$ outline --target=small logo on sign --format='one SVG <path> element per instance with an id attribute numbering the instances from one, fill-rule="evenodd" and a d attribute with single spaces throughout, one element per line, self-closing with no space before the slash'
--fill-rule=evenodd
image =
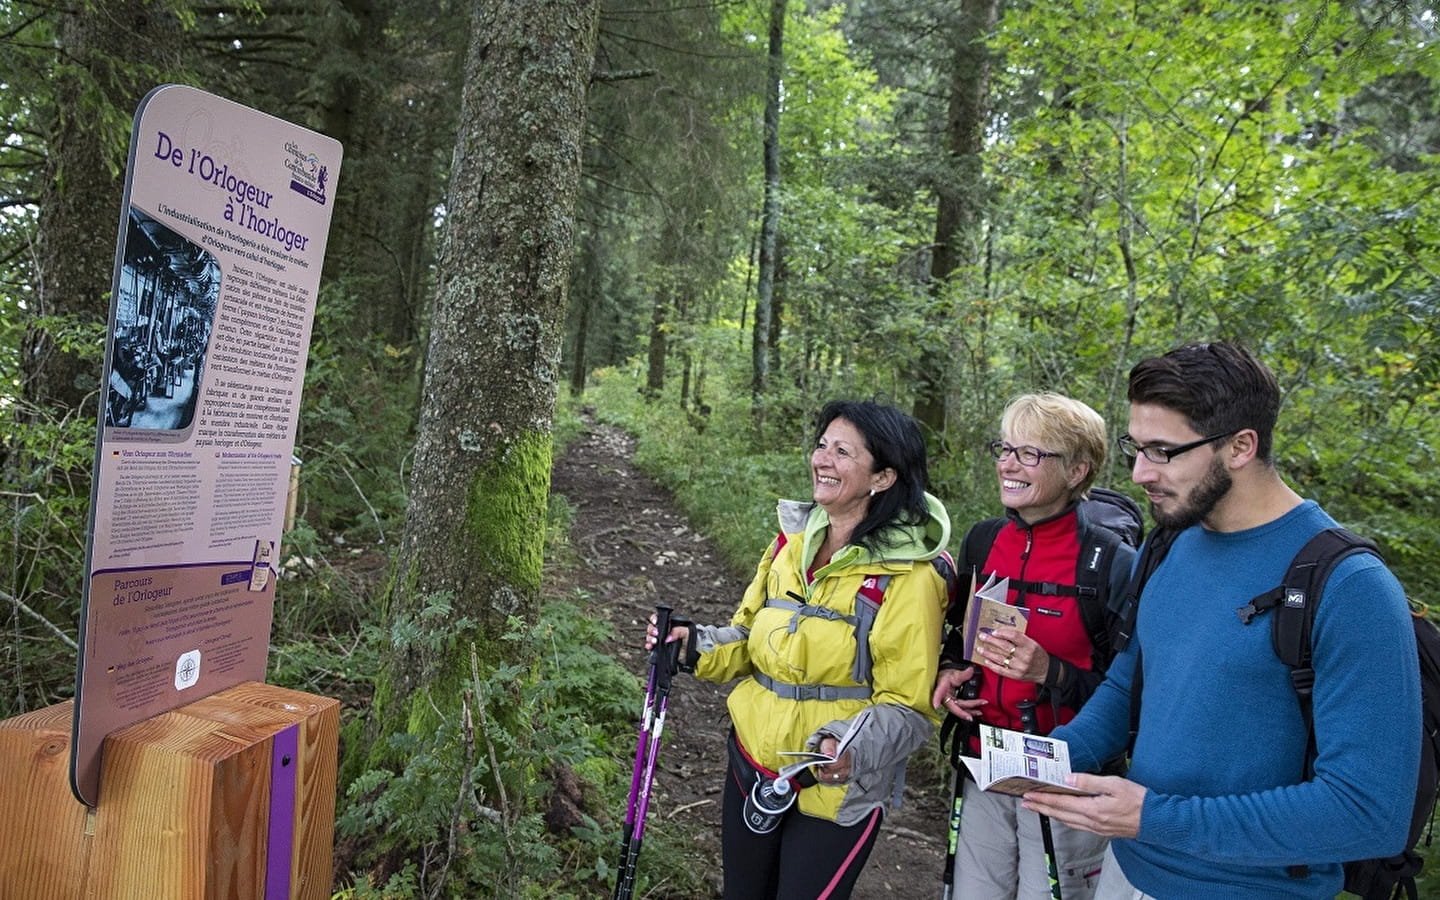
<path id="1" fill-rule="evenodd" d="M 284 148 L 287 154 L 284 160 L 284 165 L 291 173 L 290 189 L 322 205 L 326 203 L 329 174 L 328 168 L 315 153 L 302 148 L 293 142 L 287 142 Z"/>
<path id="2" fill-rule="evenodd" d="M 175 690 L 185 690 L 197 684 L 200 672 L 200 666 L 201 654 L 199 650 L 193 650 L 181 655 L 177 660 L 175 670 Z"/>

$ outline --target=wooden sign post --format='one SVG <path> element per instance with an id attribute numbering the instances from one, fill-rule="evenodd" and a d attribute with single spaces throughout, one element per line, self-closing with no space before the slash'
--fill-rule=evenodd
<path id="1" fill-rule="evenodd" d="M 75 801 L 67 777 L 72 711 L 70 701 L 0 722 L 0 827 L 7 835 L 0 843 L 0 897 L 17 900 L 323 900 L 331 895 L 333 834 L 340 704 L 335 700 L 255 682 L 247 682 L 110 734 L 104 742 L 100 800 L 93 810 Z"/>

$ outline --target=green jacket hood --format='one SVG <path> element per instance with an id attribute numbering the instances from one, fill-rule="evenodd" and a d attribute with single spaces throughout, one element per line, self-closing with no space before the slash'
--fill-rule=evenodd
<path id="1" fill-rule="evenodd" d="M 893 561 L 925 561 L 939 556 L 947 547 L 952 526 L 947 511 L 939 499 L 927 492 L 925 496 L 928 514 L 924 523 L 896 527 L 886 530 L 887 542 L 877 553 L 858 545 L 846 545 L 832 561 L 850 564 Z M 777 504 L 777 514 L 782 532 L 791 533 L 804 532 L 804 558 L 808 566 L 821 541 L 820 535 L 830 522 L 825 509 L 812 501 L 782 500 Z"/>

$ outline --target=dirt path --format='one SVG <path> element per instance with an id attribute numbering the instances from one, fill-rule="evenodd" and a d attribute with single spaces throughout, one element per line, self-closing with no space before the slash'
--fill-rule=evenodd
<path id="1" fill-rule="evenodd" d="M 644 619 L 662 601 L 694 621 L 714 623 L 729 619 L 746 583 L 742 574 L 729 571 L 708 541 L 688 524 L 665 491 L 630 464 L 634 442 L 620 430 L 593 426 L 555 461 L 552 490 L 565 496 L 576 511 L 570 541 L 583 562 L 565 577 L 565 589 L 582 588 L 591 599 L 595 613 L 610 620 L 621 640 L 613 652 L 637 676 L 645 670 L 644 652 L 639 649 Z M 729 689 L 681 675 L 673 689 L 647 829 L 652 834 L 668 830 L 677 845 L 690 848 L 690 863 L 720 895 L 719 825 L 721 784 L 725 766 L 723 739 L 729 722 L 723 701 Z M 944 799 L 933 778 L 911 775 L 902 810 L 890 812 L 854 896 L 858 900 L 903 896 L 916 900 L 938 896 L 944 851 L 943 827 Z"/>

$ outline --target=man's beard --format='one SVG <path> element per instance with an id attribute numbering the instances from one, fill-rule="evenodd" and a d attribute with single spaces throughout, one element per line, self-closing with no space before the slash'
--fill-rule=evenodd
<path id="1" fill-rule="evenodd" d="M 1192 490 L 1183 505 L 1168 513 L 1162 513 L 1152 501 L 1151 514 L 1157 526 L 1177 530 L 1182 530 L 1199 523 L 1207 517 L 1231 489 L 1233 482 L 1221 458 L 1217 456 L 1203 478 Z"/>

